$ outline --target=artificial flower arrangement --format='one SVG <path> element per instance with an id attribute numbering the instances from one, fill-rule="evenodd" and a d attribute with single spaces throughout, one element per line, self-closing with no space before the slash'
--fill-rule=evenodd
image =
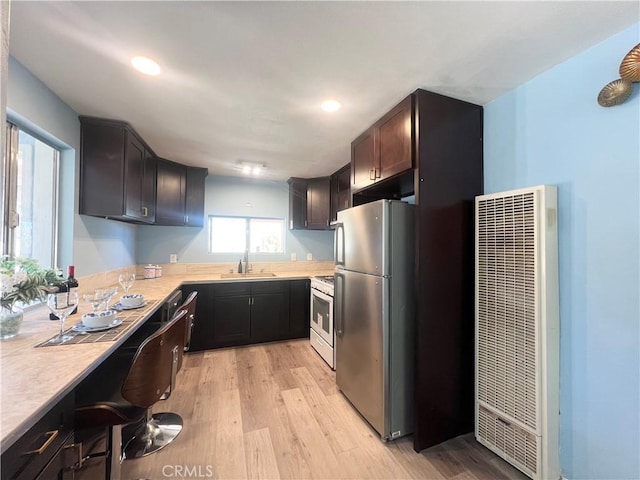
<path id="1" fill-rule="evenodd" d="M 11 309 L 17 302 L 26 305 L 35 301 L 44 299 L 50 287 L 61 282 L 62 278 L 52 269 L 41 267 L 36 260 L 29 258 L 11 258 L 7 256 L 2 256 L 0 263 L 0 289 L 1 295 L 0 306 L 4 308 Z"/>

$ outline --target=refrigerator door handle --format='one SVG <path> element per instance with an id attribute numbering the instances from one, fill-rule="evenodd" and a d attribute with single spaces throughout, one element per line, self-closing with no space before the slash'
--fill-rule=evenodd
<path id="1" fill-rule="evenodd" d="M 344 254 L 345 239 L 344 236 L 344 224 L 336 221 L 335 226 L 334 251 L 335 264 L 343 266 L 345 265 Z M 339 258 L 340 252 L 341 254 L 341 258 Z M 339 234 L 342 233 L 342 235 Z"/>
<path id="2" fill-rule="evenodd" d="M 344 274 L 335 271 L 335 285 L 334 300 L 337 299 L 335 310 L 335 321 L 336 335 L 340 337 L 343 335 L 344 309 Z"/>

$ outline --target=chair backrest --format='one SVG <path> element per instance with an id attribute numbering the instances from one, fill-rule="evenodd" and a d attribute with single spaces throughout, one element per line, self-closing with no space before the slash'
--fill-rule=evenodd
<path id="1" fill-rule="evenodd" d="M 187 320 L 185 325 L 186 329 L 185 334 L 185 340 L 184 351 L 188 351 L 190 347 L 191 338 L 193 329 L 195 322 L 196 304 L 198 292 L 193 290 L 188 296 L 184 303 L 180 306 L 179 310 L 185 309 L 188 313 Z"/>
<path id="2" fill-rule="evenodd" d="M 132 404 L 141 407 L 147 408 L 155 404 L 173 383 L 178 365 L 182 363 L 183 350 L 185 339 L 185 325 L 188 313 L 186 310 L 179 310 L 168 323 L 149 337 L 140 345 L 134 357 L 121 391 L 123 397 Z"/>

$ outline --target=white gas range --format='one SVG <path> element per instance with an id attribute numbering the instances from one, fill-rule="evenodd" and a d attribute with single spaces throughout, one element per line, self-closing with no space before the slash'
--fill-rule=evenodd
<path id="1" fill-rule="evenodd" d="M 332 369 L 335 369 L 335 351 L 334 314 L 334 276 L 324 276 L 322 277 L 312 277 L 310 284 L 311 300 L 310 309 L 311 318 L 310 321 L 310 341 L 312 346 L 322 357 Z"/>

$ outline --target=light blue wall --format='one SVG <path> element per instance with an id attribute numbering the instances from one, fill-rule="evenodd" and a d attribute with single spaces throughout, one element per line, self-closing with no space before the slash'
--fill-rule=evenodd
<path id="1" fill-rule="evenodd" d="M 129 265 L 135 263 L 135 226 L 113 221 L 78 215 L 78 185 L 80 130 L 78 115 L 46 86 L 14 58 L 9 56 L 7 98 L 7 114 L 9 119 L 30 130 L 62 149 L 61 160 L 59 246 L 59 266 L 63 267 L 69 264 L 76 264 L 76 275 L 80 276 Z"/>
<path id="2" fill-rule="evenodd" d="M 267 217 L 275 217 L 284 218 L 288 226 L 288 183 L 281 181 L 260 180 L 229 177 L 209 176 L 206 181 L 205 200 L 205 216 L 214 214 L 221 215 Z M 136 238 L 137 263 L 168 263 L 170 254 L 177 253 L 179 262 L 194 263 L 219 262 L 238 262 L 239 255 L 208 254 L 208 228 L 139 226 Z M 296 252 L 298 261 L 305 260 L 307 253 L 312 253 L 314 260 L 333 260 L 333 233 L 329 231 L 291 231 L 286 229 L 285 254 L 254 254 L 249 261 L 289 261 L 292 253 Z"/>
<path id="3" fill-rule="evenodd" d="M 640 23 L 630 28 L 541 75 L 485 106 L 484 116 L 485 128 L 485 192 L 490 193 L 540 184 L 558 185 L 559 203 L 559 263 L 561 326 L 560 394 L 561 420 L 560 427 L 561 469 L 568 479 L 640 479 L 640 403 L 639 399 L 640 383 L 639 233 L 640 199 L 639 189 L 640 163 L 640 85 L 636 84 L 633 96 L 621 106 L 603 109 L 595 101 L 602 86 L 618 77 L 618 67 L 625 54 L 640 41 Z"/>

